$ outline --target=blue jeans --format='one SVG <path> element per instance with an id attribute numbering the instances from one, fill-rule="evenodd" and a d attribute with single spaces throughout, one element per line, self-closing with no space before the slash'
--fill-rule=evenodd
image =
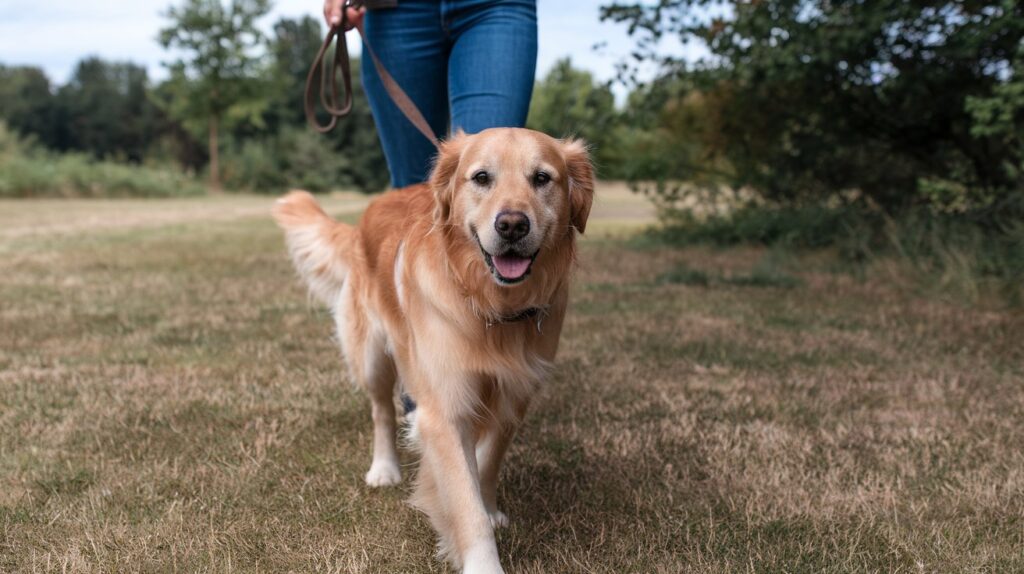
<path id="1" fill-rule="evenodd" d="M 451 129 L 475 133 L 491 127 L 521 127 L 525 124 L 535 76 L 537 46 L 536 0 L 399 0 L 398 8 L 368 10 L 364 22 L 366 36 L 384 66 L 418 107 L 436 134 L 442 137 Z M 385 154 L 394 188 L 427 181 L 436 149 L 404 116 L 387 94 L 372 63 L 367 57 L 361 65 L 362 78 Z"/>

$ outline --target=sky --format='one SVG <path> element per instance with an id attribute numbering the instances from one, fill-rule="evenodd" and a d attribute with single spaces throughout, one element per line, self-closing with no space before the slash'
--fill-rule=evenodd
<path id="1" fill-rule="evenodd" d="M 45 2 L 18 0 L 0 0 L 0 63 L 8 65 L 30 65 L 42 67 L 55 84 L 64 84 L 79 60 L 86 56 L 99 56 L 107 60 L 130 61 L 146 66 L 152 79 L 161 79 L 167 75 L 160 63 L 168 57 L 156 40 L 157 32 L 166 22 L 160 15 L 172 1 L 122 0 L 78 0 L 74 2 Z M 634 43 L 628 36 L 624 25 L 599 22 L 599 7 L 611 0 L 538 0 L 538 24 L 539 32 L 538 77 L 542 77 L 560 57 L 570 56 L 575 65 L 591 71 L 600 81 L 613 79 L 616 63 L 627 56 Z M 281 17 L 321 16 L 322 0 L 275 0 L 272 14 L 263 20 L 263 27 L 269 32 L 271 25 Z M 666 51 L 682 53 L 684 49 L 678 45 L 664 45 Z M 352 32 L 348 38 L 354 52 L 358 52 Z M 623 88 L 616 88 L 620 100 L 624 93 Z M 600 43 L 604 47 L 595 51 L 593 46 Z"/>

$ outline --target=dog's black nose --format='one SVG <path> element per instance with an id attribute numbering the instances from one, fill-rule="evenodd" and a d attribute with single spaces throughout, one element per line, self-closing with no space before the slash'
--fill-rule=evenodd
<path id="1" fill-rule="evenodd" d="M 494 226 L 499 236 L 508 241 L 516 241 L 522 238 L 528 234 L 530 230 L 530 221 L 526 214 L 520 211 L 512 211 L 510 212 L 500 212 L 496 218 Z"/>

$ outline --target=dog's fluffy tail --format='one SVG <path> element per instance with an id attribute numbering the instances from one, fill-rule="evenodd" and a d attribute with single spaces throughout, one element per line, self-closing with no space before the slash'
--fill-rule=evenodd
<path id="1" fill-rule="evenodd" d="M 294 265 L 315 296 L 328 305 L 335 304 L 347 275 L 352 267 L 362 263 L 362 248 L 357 228 L 336 221 L 327 215 L 310 193 L 303 191 L 292 191 L 277 201 L 272 211 L 274 219 L 285 232 L 288 250 Z"/>

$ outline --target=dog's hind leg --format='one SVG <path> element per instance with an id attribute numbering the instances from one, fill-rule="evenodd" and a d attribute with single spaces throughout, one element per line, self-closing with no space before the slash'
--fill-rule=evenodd
<path id="1" fill-rule="evenodd" d="M 370 487 L 397 485 L 401 480 L 396 444 L 397 425 L 394 398 L 397 372 L 393 358 L 388 354 L 386 335 L 358 297 L 359 287 L 353 281 L 347 281 L 342 289 L 338 305 L 334 313 L 338 338 L 352 377 L 370 396 L 374 429 L 373 450 L 373 460 L 365 478 Z"/>
<path id="2" fill-rule="evenodd" d="M 394 387 L 398 377 L 393 358 L 387 353 L 387 339 L 382 330 L 372 328 L 369 336 L 362 344 L 362 363 L 361 382 L 369 395 L 374 419 L 374 460 L 367 475 L 367 483 L 371 486 L 389 486 L 401 482 L 401 472 L 398 468 L 398 451 L 394 444 L 397 431 L 394 408 Z"/>
<path id="3" fill-rule="evenodd" d="M 371 399 L 373 424 L 374 424 L 373 460 L 366 477 L 367 484 L 374 487 L 398 484 L 401 480 L 396 443 L 396 433 L 397 429 L 394 393 L 397 374 L 393 359 L 386 352 L 383 337 L 373 337 L 367 342 L 365 371 L 363 383 Z"/>

